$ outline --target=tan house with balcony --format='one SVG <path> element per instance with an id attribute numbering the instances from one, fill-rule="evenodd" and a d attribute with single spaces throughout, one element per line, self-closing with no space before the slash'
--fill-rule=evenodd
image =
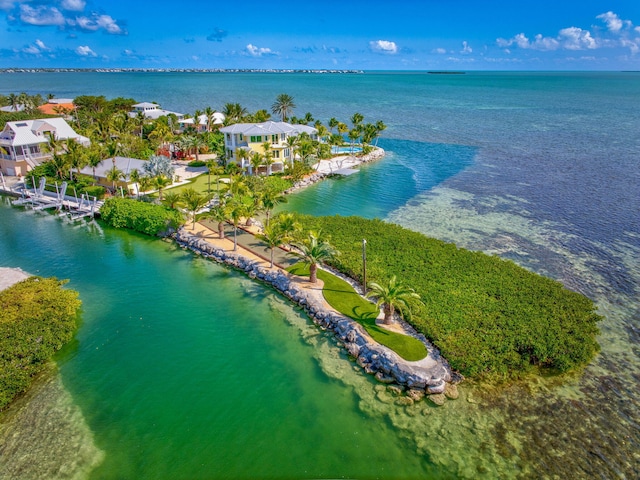
<path id="1" fill-rule="evenodd" d="M 90 139 L 75 132 L 71 126 L 62 118 L 49 118 L 43 119 L 7 122 L 3 130 L 0 134 L 0 171 L 6 175 L 16 176 L 25 175 L 30 170 L 39 164 L 51 158 L 52 154 L 46 148 L 51 138 L 62 141 L 72 139 L 86 146 L 90 144 Z"/>

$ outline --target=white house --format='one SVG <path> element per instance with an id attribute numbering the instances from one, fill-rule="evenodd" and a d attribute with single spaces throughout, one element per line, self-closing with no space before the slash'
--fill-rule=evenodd
<path id="1" fill-rule="evenodd" d="M 46 118 L 48 119 L 28 120 L 7 122 L 4 129 L 0 134 L 0 171 L 7 175 L 24 175 L 35 166 L 52 157 L 50 153 L 43 147 L 49 143 L 50 138 L 57 140 L 64 140 L 73 139 L 86 146 L 90 144 L 89 139 L 75 132 L 71 126 L 62 118 Z"/>
<path id="2" fill-rule="evenodd" d="M 162 109 L 160 107 L 158 104 L 147 102 L 144 102 L 133 105 L 134 111 L 129 112 L 129 116 L 133 118 L 137 116 L 140 112 L 144 113 L 145 117 L 154 120 L 162 116 L 167 116 L 171 114 L 175 115 L 180 121 L 184 116 L 184 114 Z"/>
<path id="3" fill-rule="evenodd" d="M 198 117 L 197 126 L 195 127 L 197 132 L 203 132 L 207 131 L 207 127 L 208 119 L 206 114 L 203 114 Z M 214 112 L 212 125 L 218 127 L 224 124 L 225 119 L 225 115 L 220 112 Z M 179 120 L 180 129 L 183 131 L 187 128 L 196 124 L 195 118 L 183 118 Z"/>
<path id="4" fill-rule="evenodd" d="M 239 159 L 237 154 L 239 149 L 247 150 L 249 156 L 254 153 L 264 154 L 264 143 L 268 141 L 274 162 L 274 171 L 282 171 L 285 162 L 293 162 L 294 154 L 287 142 L 288 138 L 299 135 L 304 132 L 308 134 L 312 139 L 317 140 L 318 129 L 305 125 L 294 125 L 284 122 L 267 121 L 262 123 L 240 123 L 221 128 L 220 132 L 224 133 L 225 149 L 227 159 L 239 164 L 243 168 L 247 167 L 251 168 L 249 160 Z"/>

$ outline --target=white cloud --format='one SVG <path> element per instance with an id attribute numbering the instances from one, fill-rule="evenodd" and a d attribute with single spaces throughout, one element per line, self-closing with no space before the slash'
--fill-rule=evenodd
<path id="1" fill-rule="evenodd" d="M 548 37 L 544 37 L 540 34 L 536 35 L 532 42 L 524 33 L 520 33 L 509 39 L 498 38 L 496 42 L 499 46 L 504 48 L 513 46 L 514 45 L 522 49 L 527 49 L 547 51 L 557 50 L 560 46 L 560 42 L 554 38 Z"/>
<path id="2" fill-rule="evenodd" d="M 78 46 L 75 51 L 78 55 L 87 57 L 88 56 L 95 57 L 98 55 L 88 46 Z"/>
<path id="3" fill-rule="evenodd" d="M 636 41 L 635 41 L 623 39 L 621 41 L 621 45 L 630 49 L 631 53 L 634 55 L 639 53 L 640 51 L 640 39 L 636 39 Z"/>
<path id="4" fill-rule="evenodd" d="M 447 53 L 446 49 L 442 48 L 437 48 L 433 50 L 432 49 L 432 53 L 434 53 L 442 55 Z"/>
<path id="5" fill-rule="evenodd" d="M 592 37 L 590 32 L 577 27 L 571 27 L 560 30 L 559 34 L 559 38 L 562 39 L 563 47 L 569 50 L 573 50 L 594 49 L 598 47 L 596 40 Z"/>
<path id="6" fill-rule="evenodd" d="M 40 49 L 45 50 L 49 50 L 49 48 L 39 39 L 38 38 L 35 42 L 36 46 Z"/>
<path id="7" fill-rule="evenodd" d="M 465 54 L 469 54 L 473 52 L 473 49 L 469 46 L 467 41 L 464 41 L 462 42 L 463 48 L 460 52 L 460 53 Z"/>
<path id="8" fill-rule="evenodd" d="M 107 33 L 114 34 L 121 34 L 125 32 L 123 30 L 110 15 L 97 15 L 95 14 L 90 17 L 83 16 L 81 17 L 76 17 L 74 24 L 83 30 L 96 31 L 103 28 Z"/>
<path id="9" fill-rule="evenodd" d="M 62 8 L 66 10 L 75 11 L 83 11 L 86 5 L 86 4 L 85 0 L 62 0 L 61 5 Z"/>
<path id="10" fill-rule="evenodd" d="M 615 32 L 619 32 L 622 28 L 624 23 L 618 16 L 618 15 L 611 11 L 607 12 L 599 15 L 595 18 L 603 20 L 606 24 L 609 31 Z"/>
<path id="11" fill-rule="evenodd" d="M 260 57 L 264 55 L 277 55 L 278 53 L 273 51 L 269 48 L 263 47 L 259 47 L 249 44 L 245 48 L 246 54 L 256 57 Z"/>
<path id="12" fill-rule="evenodd" d="M 20 5 L 20 20 L 26 24 L 38 26 L 63 26 L 66 22 L 64 17 L 58 9 L 54 7 L 41 6 L 34 8 L 28 5 Z"/>
<path id="13" fill-rule="evenodd" d="M 25 47 L 22 51 L 23 52 L 29 54 L 38 55 L 41 53 L 38 47 L 34 45 L 30 45 L 32 46 Z"/>
<path id="14" fill-rule="evenodd" d="M 390 54 L 394 54 L 398 53 L 398 48 L 395 42 L 386 40 L 378 40 L 369 42 L 369 46 L 370 50 L 376 53 Z"/>

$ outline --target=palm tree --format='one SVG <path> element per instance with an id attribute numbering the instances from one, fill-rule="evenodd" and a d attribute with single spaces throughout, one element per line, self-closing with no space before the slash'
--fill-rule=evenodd
<path id="1" fill-rule="evenodd" d="M 93 172 L 94 181 L 96 177 L 96 169 L 103 160 L 103 158 L 106 154 L 104 146 L 98 143 L 92 143 L 90 147 L 87 152 L 87 165 L 91 167 Z"/>
<path id="2" fill-rule="evenodd" d="M 291 114 L 296 107 L 293 97 L 284 93 L 277 96 L 275 102 L 271 105 L 272 113 L 276 115 L 280 115 L 283 122 L 287 121 L 288 116 Z"/>
<path id="3" fill-rule="evenodd" d="M 260 203 L 261 203 L 266 215 L 266 226 L 269 226 L 270 218 L 271 213 L 276 206 L 281 203 L 286 203 L 287 199 L 285 195 L 281 192 L 277 190 L 273 189 L 268 189 L 260 193 Z"/>
<path id="4" fill-rule="evenodd" d="M 369 283 L 370 291 L 365 295 L 369 298 L 376 297 L 376 306 L 383 305 L 384 317 L 383 323 L 387 324 L 391 324 L 393 320 L 394 314 L 396 309 L 400 309 L 405 311 L 410 314 L 410 308 L 409 303 L 411 300 L 419 302 L 421 297 L 411 288 L 397 281 L 395 274 L 385 286 L 374 282 Z"/>
<path id="5" fill-rule="evenodd" d="M 358 140 L 359 136 L 359 131 L 355 128 L 351 130 L 350 130 L 348 134 L 348 137 L 350 141 L 351 145 L 351 153 L 353 156 L 354 150 L 354 148 L 356 140 Z"/>
<path id="6" fill-rule="evenodd" d="M 143 111 L 139 111 L 133 119 L 132 119 L 134 124 L 139 128 L 139 135 L 141 139 L 143 138 L 144 126 L 146 122 L 146 117 Z"/>
<path id="7" fill-rule="evenodd" d="M 226 203 L 225 210 L 228 218 L 230 218 L 234 228 L 234 246 L 233 251 L 237 251 L 237 229 L 241 218 L 245 216 L 245 209 L 246 205 L 239 196 L 233 196 L 230 201 Z"/>
<path id="8" fill-rule="evenodd" d="M 263 143 L 263 147 L 264 151 L 263 156 L 263 164 L 266 165 L 267 169 L 267 176 L 271 175 L 271 165 L 274 163 L 273 154 L 271 150 L 271 143 L 267 141 Z"/>
<path id="9" fill-rule="evenodd" d="M 158 191 L 159 199 L 161 203 L 163 199 L 163 189 L 168 186 L 172 183 L 171 179 L 164 175 L 161 174 L 154 177 L 152 181 L 153 185 Z"/>
<path id="10" fill-rule="evenodd" d="M 282 244 L 286 238 L 286 233 L 280 227 L 276 221 L 270 225 L 265 226 L 262 233 L 256 236 L 266 243 L 270 250 L 270 268 L 273 268 L 274 264 L 274 252 L 275 248 Z"/>
<path id="11" fill-rule="evenodd" d="M 153 179 L 151 177 L 147 176 L 140 176 L 139 178 L 138 185 L 139 183 L 138 194 L 141 190 L 142 193 L 146 192 L 151 188 L 153 183 Z"/>
<path id="12" fill-rule="evenodd" d="M 197 211 L 204 207 L 208 202 L 208 198 L 204 195 L 196 191 L 192 188 L 187 188 L 182 192 L 181 197 L 183 203 L 187 209 L 191 214 L 193 222 L 192 229 L 195 229 L 196 217 Z"/>
<path id="13" fill-rule="evenodd" d="M 138 169 L 132 169 L 129 173 L 129 181 L 136 184 L 136 199 L 139 199 L 139 191 L 140 193 L 139 185 L 140 179 L 141 177 L 139 172 Z"/>
<path id="14" fill-rule="evenodd" d="M 305 241 L 293 244 L 299 250 L 293 250 L 288 253 L 299 258 L 302 262 L 309 265 L 310 277 L 310 283 L 317 283 L 317 273 L 318 265 L 332 259 L 340 253 L 326 241 L 320 240 L 316 234 L 310 232 L 308 237 Z"/>
<path id="15" fill-rule="evenodd" d="M 298 144 L 298 136 L 290 136 L 286 138 L 286 143 L 289 148 L 290 152 L 290 165 L 292 166 L 294 162 L 295 153 L 295 149 Z"/>
<path id="16" fill-rule="evenodd" d="M 125 174 L 114 164 L 111 169 L 107 171 L 106 178 L 108 181 L 112 182 L 112 187 L 115 195 L 116 189 L 116 183 L 121 180 L 125 179 Z"/>
<path id="17" fill-rule="evenodd" d="M 86 147 L 85 147 L 74 139 L 71 138 L 66 141 L 66 148 L 67 152 L 66 154 L 68 161 L 70 167 L 76 169 L 76 174 L 79 174 L 82 168 L 87 165 L 87 156 Z M 71 170 L 70 178 L 73 183 L 73 179 L 73 171 Z"/>
<path id="18" fill-rule="evenodd" d="M 334 117 L 333 117 L 329 119 L 328 124 L 330 131 L 333 135 L 333 129 L 337 127 L 339 123 L 339 121 Z"/>
<path id="19" fill-rule="evenodd" d="M 354 127 L 356 127 L 361 124 L 364 119 L 364 117 L 362 114 L 358 113 L 354 113 L 351 118 L 351 121 Z"/>
<path id="20" fill-rule="evenodd" d="M 180 193 L 173 191 L 167 191 L 163 197 L 162 204 L 171 209 L 175 209 L 182 204 L 183 197 Z"/>
<path id="21" fill-rule="evenodd" d="M 378 120 L 375 125 L 376 131 L 376 136 L 375 134 L 376 139 L 375 146 L 377 146 L 379 137 L 380 137 L 380 133 L 386 129 L 387 128 L 385 124 L 384 124 L 382 120 Z"/>
<path id="22" fill-rule="evenodd" d="M 262 163 L 263 158 L 262 157 L 258 152 L 253 152 L 252 156 L 251 154 L 250 162 L 252 170 L 252 174 L 256 176 L 258 175 L 259 168 Z"/>
<path id="23" fill-rule="evenodd" d="M 298 221 L 293 213 L 281 213 L 274 219 L 278 224 L 280 229 L 284 232 L 286 237 L 284 241 L 288 243 L 297 240 L 301 235 L 302 229 L 302 225 Z"/>
<path id="24" fill-rule="evenodd" d="M 208 212 L 204 213 L 204 217 L 210 218 L 218 222 L 218 234 L 220 239 L 225 239 L 224 224 L 228 217 L 228 210 L 223 201 L 210 209 Z"/>
<path id="25" fill-rule="evenodd" d="M 231 103 L 226 103 L 223 109 L 223 113 L 225 116 L 225 125 L 229 125 L 241 122 L 247 114 L 247 109 L 243 107 L 238 103 L 233 104 Z"/>
<path id="26" fill-rule="evenodd" d="M 18 96 L 14 93 L 10 93 L 7 98 L 9 105 L 10 106 L 12 111 L 16 112 L 18 111 L 18 107 L 20 104 L 20 100 Z"/>
<path id="27" fill-rule="evenodd" d="M 204 113 L 206 116 L 206 126 L 207 132 L 211 132 L 214 124 L 216 111 L 209 106 L 207 106 L 204 111 Z"/>

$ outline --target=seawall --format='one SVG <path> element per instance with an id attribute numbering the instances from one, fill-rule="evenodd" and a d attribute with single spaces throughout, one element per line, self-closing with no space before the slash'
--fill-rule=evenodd
<path id="1" fill-rule="evenodd" d="M 206 258 L 242 271 L 250 278 L 259 280 L 269 285 L 303 309 L 318 326 L 332 331 L 345 349 L 365 372 L 375 376 L 378 381 L 387 384 L 398 393 L 405 391 L 404 401 L 418 401 L 426 395 L 436 404 L 442 404 L 446 398 L 458 398 L 456 385 L 464 378 L 451 370 L 449 365 L 436 348 L 423 336 L 411 328 L 408 333 L 422 341 L 427 347 L 428 355 L 425 359 L 417 362 L 410 362 L 403 359 L 390 349 L 374 341 L 366 332 L 362 326 L 352 319 L 326 307 L 315 292 L 303 287 L 296 277 L 280 269 L 271 269 L 237 252 L 228 252 L 181 228 L 173 237 L 178 244 Z"/>

